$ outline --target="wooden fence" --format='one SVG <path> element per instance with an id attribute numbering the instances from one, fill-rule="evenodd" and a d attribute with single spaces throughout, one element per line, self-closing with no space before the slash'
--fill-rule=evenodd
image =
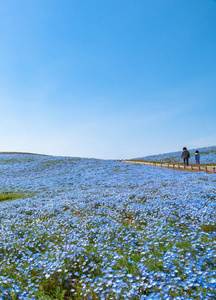
<path id="1" fill-rule="evenodd" d="M 123 160 L 123 162 L 131 163 L 142 164 L 155 166 L 164 167 L 176 170 L 183 170 L 187 171 L 198 172 L 203 171 L 207 173 L 216 173 L 216 167 L 214 166 L 203 166 L 199 165 L 193 166 L 195 165 L 186 166 L 178 164 L 164 163 L 156 163 L 136 161 L 128 160 Z"/>

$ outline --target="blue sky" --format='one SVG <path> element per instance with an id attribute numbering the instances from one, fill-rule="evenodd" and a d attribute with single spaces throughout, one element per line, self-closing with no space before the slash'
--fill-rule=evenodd
<path id="1" fill-rule="evenodd" d="M 22 151 L 58 155 L 104 158 L 130 158 L 180 150 L 184 146 L 191 148 L 216 145 L 216 16 L 216 1 L 212 0 L 85 0 L 23 0 L 19 1 L 9 0 L 0 0 L 0 108 L 1 112 L 0 125 L 0 151 Z"/>

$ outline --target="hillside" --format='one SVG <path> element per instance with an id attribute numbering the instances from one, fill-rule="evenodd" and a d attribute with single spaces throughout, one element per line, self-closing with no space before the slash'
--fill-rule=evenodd
<path id="1" fill-rule="evenodd" d="M 32 153 L 28 152 L 18 152 L 6 151 L 2 151 L 4 152 L 0 152 L 0 155 L 39 155 L 48 156 L 45 154 Z"/>
<path id="2" fill-rule="evenodd" d="M 215 247 L 216 239 L 215 174 L 180 172 L 143 165 L 127 164 L 118 161 L 32 155 L 17 155 L 0 155 L 0 299 L 81 300 L 104 300 L 109 299 L 118 300 L 139 299 L 143 300 L 158 299 L 215 299 L 216 294 Z"/>
<path id="3" fill-rule="evenodd" d="M 139 158 L 135 158 L 132 160 L 136 160 L 150 162 L 170 163 L 182 163 L 181 155 L 182 151 L 177 151 L 179 152 L 174 152 L 161 154 L 148 156 L 143 157 Z M 191 155 L 190 162 L 191 163 L 195 163 L 194 156 L 195 150 L 199 150 L 201 158 L 201 164 L 210 165 L 216 165 L 216 146 L 213 146 L 209 147 L 200 148 L 192 149 L 188 149 Z"/>

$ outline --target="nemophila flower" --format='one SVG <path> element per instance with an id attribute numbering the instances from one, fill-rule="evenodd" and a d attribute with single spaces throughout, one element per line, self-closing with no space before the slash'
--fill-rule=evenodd
<path id="1" fill-rule="evenodd" d="M 12 286 L 18 295 L 27 299 L 37 298 L 39 291 L 43 290 L 43 282 L 49 283 L 56 278 L 55 286 L 64 289 L 80 297 L 79 292 L 74 287 L 80 287 L 86 297 L 94 292 L 102 299 L 128 299 L 135 296 L 141 299 L 161 299 L 183 297 L 182 294 L 187 293 L 185 300 L 194 293 L 199 299 L 211 297 L 215 289 L 214 273 L 213 268 L 215 261 L 215 197 L 215 175 L 178 173 L 174 171 L 157 169 L 146 166 L 136 166 L 123 164 L 118 162 L 52 157 L 31 157 L 31 163 L 24 157 L 19 157 L 11 175 L 12 163 L 1 163 L 2 171 L 1 183 L 5 190 L 30 190 L 34 195 L 8 202 L 1 202 L 0 253 L 0 283 L 3 287 L 0 294 L 8 296 Z M 13 267 L 14 278 L 8 270 L 8 266 Z"/>

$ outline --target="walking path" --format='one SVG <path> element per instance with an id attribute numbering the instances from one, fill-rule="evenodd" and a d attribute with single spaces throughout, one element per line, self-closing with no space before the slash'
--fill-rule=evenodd
<path id="1" fill-rule="evenodd" d="M 129 160 L 122 160 L 122 162 L 140 164 L 149 165 L 163 167 L 172 169 L 176 170 L 194 172 L 198 172 L 203 171 L 207 173 L 216 173 L 216 166 L 191 166 L 186 166 L 178 164 L 164 163 L 158 163 L 144 162 Z"/>

